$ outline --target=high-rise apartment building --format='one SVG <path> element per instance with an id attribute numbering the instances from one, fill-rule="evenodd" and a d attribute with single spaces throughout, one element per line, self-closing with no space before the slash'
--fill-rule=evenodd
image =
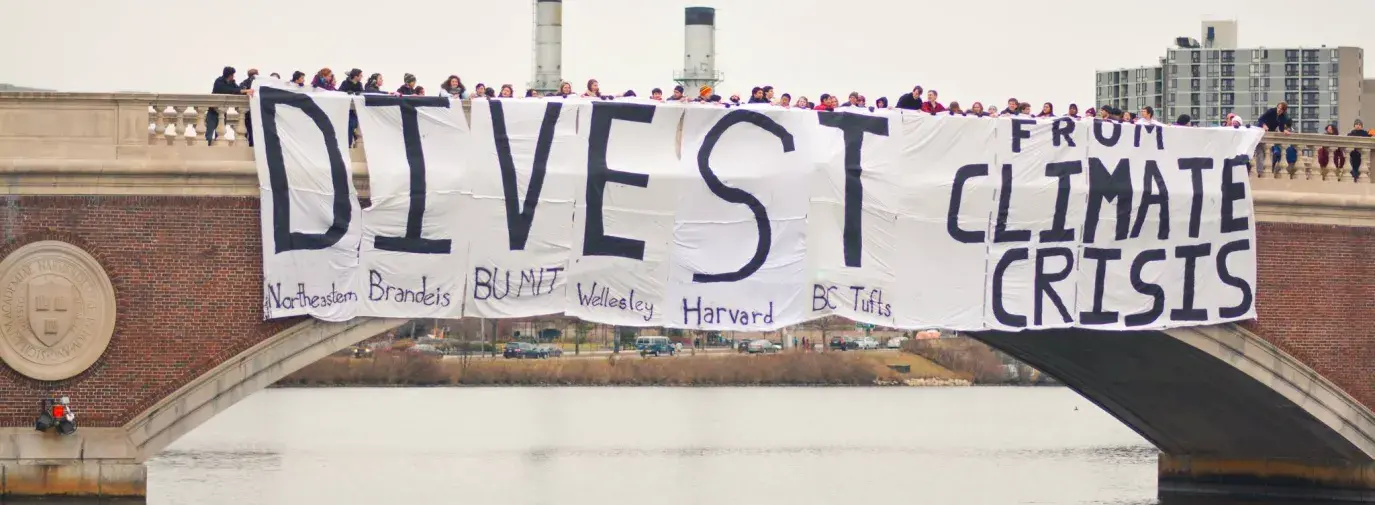
<path id="1" fill-rule="evenodd" d="M 1121 70 L 1097 72 L 1097 97 L 1099 105 L 1109 104 L 1135 111 L 1144 103 L 1154 105 L 1161 120 L 1171 119 L 1187 113 L 1199 126 L 1220 126 L 1229 113 L 1235 113 L 1251 124 L 1265 111 L 1282 101 L 1288 102 L 1295 129 L 1303 133 L 1320 133 L 1327 124 L 1335 124 L 1343 132 L 1360 116 L 1363 90 L 1363 49 L 1352 47 L 1236 48 L 1236 23 L 1229 21 L 1203 23 L 1203 43 L 1181 36 L 1175 48 L 1169 49 L 1160 66 L 1127 70 L 1134 77 L 1128 83 Z M 1148 92 L 1154 84 L 1162 89 L 1160 101 Z M 1158 83 L 1134 75 L 1150 75 L 1153 69 L 1160 78 Z"/>

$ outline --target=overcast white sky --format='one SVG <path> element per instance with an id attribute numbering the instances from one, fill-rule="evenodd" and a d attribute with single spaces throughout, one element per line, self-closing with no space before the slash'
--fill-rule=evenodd
<path id="1" fill-rule="evenodd" d="M 587 78 L 598 78 L 607 93 L 672 87 L 671 73 L 683 65 L 683 7 L 696 4 L 717 7 L 718 69 L 726 74 L 723 91 L 745 94 L 752 85 L 770 84 L 796 95 L 843 94 L 856 89 L 870 98 L 893 97 L 917 84 L 941 90 L 943 100 L 1004 102 L 1011 95 L 1031 102 L 1092 103 L 1094 70 L 1153 64 L 1178 35 L 1199 38 L 1201 20 L 1237 19 L 1240 46 L 1356 46 L 1375 50 L 1375 0 L 1036 0 L 961 0 L 951 1 L 863 0 L 828 1 L 806 0 L 564 0 L 564 77 L 580 89 Z M 287 0 L 238 0 L 230 2 L 179 0 L 3 1 L 0 15 L 0 82 L 68 91 L 208 92 L 223 65 L 268 72 L 315 71 L 327 65 L 339 73 L 353 67 L 385 74 L 389 86 L 399 85 L 402 73 L 412 72 L 432 91 L 448 74 L 457 73 L 468 85 L 514 83 L 520 90 L 531 77 L 532 3 L 528 0 L 291 1 Z"/>

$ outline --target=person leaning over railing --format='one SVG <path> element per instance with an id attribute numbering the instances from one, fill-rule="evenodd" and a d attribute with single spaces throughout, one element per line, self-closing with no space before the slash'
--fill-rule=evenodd
<path id="1" fill-rule="evenodd" d="M 1353 149 L 1350 156 L 1352 173 L 1353 179 L 1358 179 L 1359 177 L 1362 154 L 1360 149 Z M 1363 122 L 1357 118 L 1353 125 L 1353 130 L 1347 134 L 1347 136 L 1358 137 L 1371 137 L 1370 132 L 1364 129 Z"/>
<path id="2" fill-rule="evenodd" d="M 212 94 L 241 95 L 253 95 L 252 89 L 243 89 L 237 85 L 234 78 L 236 71 L 233 66 L 225 66 L 222 71 L 222 76 L 216 79 L 212 88 Z M 217 108 L 211 107 L 206 110 L 205 121 L 205 137 L 208 145 L 212 146 L 218 135 L 217 130 L 219 123 L 219 112 Z"/>

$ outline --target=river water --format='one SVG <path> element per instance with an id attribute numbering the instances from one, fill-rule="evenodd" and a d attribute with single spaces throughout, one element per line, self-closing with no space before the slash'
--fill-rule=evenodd
<path id="1" fill-rule="evenodd" d="M 149 462 L 148 504 L 293 504 L 406 504 L 421 503 L 602 505 L 625 504 L 880 504 L 903 503 L 966 504 L 1156 504 L 1155 451 L 1139 436 L 1073 392 L 1062 388 L 518 388 L 276 389 L 258 393 L 201 426 Z"/>

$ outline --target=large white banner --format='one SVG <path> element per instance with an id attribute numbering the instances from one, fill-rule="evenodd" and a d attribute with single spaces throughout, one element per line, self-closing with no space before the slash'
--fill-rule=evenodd
<path id="1" fill-rule="evenodd" d="M 577 135 L 577 107 L 557 101 L 478 100 L 473 101 L 471 138 L 463 186 L 467 200 L 458 219 L 469 224 L 463 233 L 472 267 L 465 270 L 471 279 L 467 294 L 467 315 L 494 318 L 563 313 L 573 232 L 572 221 L 586 159 L 586 144 Z"/>
<path id="2" fill-rule="evenodd" d="M 252 104 L 262 196 L 265 318 L 307 315 L 334 321 L 356 317 L 521 317 L 558 313 L 615 325 L 728 330 L 770 330 L 830 314 L 889 327 L 1017 330 L 1074 327 L 1116 330 L 1157 329 L 1255 318 L 1256 245 L 1247 163 L 1263 132 L 1255 129 L 1202 129 L 1063 119 L 979 118 L 858 109 L 837 112 L 573 99 L 475 100 L 468 120 L 459 102 L 435 98 L 313 92 L 262 78 Z M 346 141 L 350 106 L 359 117 L 368 169 L 370 207 L 360 212 Z"/>
<path id="3" fill-rule="evenodd" d="M 464 154 L 470 138 L 462 104 L 443 96 L 408 99 L 383 95 L 357 96 L 353 102 L 361 129 L 368 133 L 364 149 L 368 162 L 370 205 L 363 213 L 363 238 L 359 254 L 363 287 L 357 290 L 362 301 L 360 313 L 391 317 L 460 317 L 463 312 L 464 270 L 466 252 L 462 238 L 469 227 L 463 225 L 459 181 L 465 169 Z"/>
<path id="4" fill-rule="evenodd" d="M 343 321 L 359 315 L 359 303 L 359 248 L 362 232 L 358 196 L 353 182 L 347 135 L 351 102 L 347 95 L 335 93 L 313 93 L 261 85 L 251 101 L 257 165 L 261 194 L 261 223 L 264 259 L 263 310 L 266 319 L 306 315 L 329 321 Z"/>

